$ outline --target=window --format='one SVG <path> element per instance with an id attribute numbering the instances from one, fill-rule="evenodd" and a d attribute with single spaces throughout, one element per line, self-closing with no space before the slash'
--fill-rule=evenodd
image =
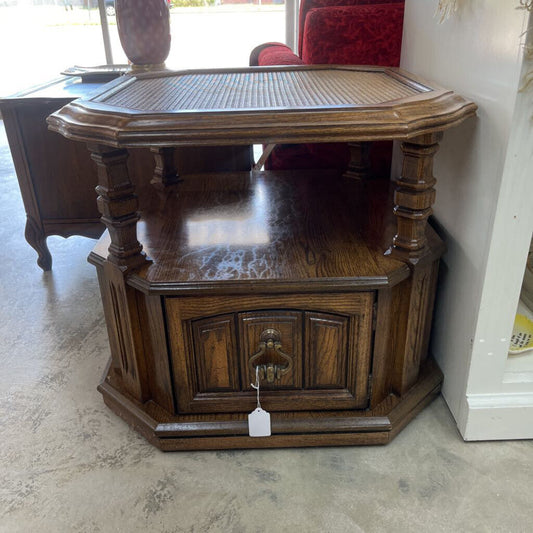
<path id="1" fill-rule="evenodd" d="M 64 69 L 74 66 L 98 66 L 106 63 L 106 56 L 97 0 L 0 0 L 0 48 L 2 52 L 3 71 L 11 74 L 0 79 L 0 96 L 4 96 L 59 76 Z M 287 0 L 287 7 L 283 0 L 229 0 L 205 0 L 205 4 L 198 7 L 182 7 L 178 4 L 189 4 L 203 0 L 172 0 L 171 15 L 172 46 L 166 65 L 173 69 L 192 68 L 240 67 L 247 65 L 250 52 L 256 45 L 269 41 L 285 42 L 286 38 L 286 19 L 288 14 L 293 17 L 294 0 Z M 120 45 L 115 17 L 110 8 L 106 17 L 108 24 L 113 63 L 126 63 L 127 59 Z"/>

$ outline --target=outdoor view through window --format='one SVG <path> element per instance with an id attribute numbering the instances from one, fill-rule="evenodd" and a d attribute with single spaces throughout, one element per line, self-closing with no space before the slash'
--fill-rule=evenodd
<path id="1" fill-rule="evenodd" d="M 97 0 L 0 0 L 0 52 L 4 75 L 0 77 L 0 97 L 58 77 L 63 70 L 75 66 L 94 66 L 106 64 L 106 60 Z M 174 69 L 232 67 L 247 67 L 250 52 L 256 45 L 269 41 L 283 42 L 285 38 L 285 0 L 178 0 L 170 0 L 172 42 L 170 54 L 166 62 L 167 67 Z M 106 1 L 108 5 L 107 16 L 114 64 L 125 64 L 127 60 L 120 45 L 112 2 Z"/>

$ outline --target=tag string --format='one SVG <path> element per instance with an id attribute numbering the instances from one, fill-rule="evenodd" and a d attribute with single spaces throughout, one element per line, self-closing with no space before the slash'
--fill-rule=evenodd
<path id="1" fill-rule="evenodd" d="M 259 370 L 259 366 L 255 366 L 256 374 L 256 381 L 255 385 L 251 382 L 251 387 L 255 389 L 257 392 L 257 408 L 261 409 L 260 398 L 260 389 Z"/>

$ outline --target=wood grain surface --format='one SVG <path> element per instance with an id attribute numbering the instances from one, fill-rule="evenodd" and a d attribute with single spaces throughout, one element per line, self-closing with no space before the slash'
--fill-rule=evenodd
<path id="1" fill-rule="evenodd" d="M 401 261 L 384 255 L 395 231 L 390 183 L 386 181 L 362 183 L 340 177 L 333 172 L 271 172 L 231 173 L 185 176 L 183 182 L 164 194 L 153 194 L 151 204 L 141 215 L 139 239 L 152 263 L 129 281 L 144 290 L 192 290 L 224 288 L 260 290 L 262 284 L 270 290 L 298 290 L 311 291 L 319 280 L 322 287 L 367 288 L 391 285 L 409 276 L 409 268 Z M 97 255 L 106 257 L 109 238 L 105 235 L 94 250 Z"/>

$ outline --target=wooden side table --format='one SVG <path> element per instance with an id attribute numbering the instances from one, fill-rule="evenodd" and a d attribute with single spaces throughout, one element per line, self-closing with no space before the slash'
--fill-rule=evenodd
<path id="1" fill-rule="evenodd" d="M 47 119 L 51 129 L 88 144 L 98 172 L 98 206 L 108 230 L 89 257 L 98 273 L 113 357 L 100 389 L 107 404 L 154 444 L 164 450 L 362 444 L 386 443 L 439 392 L 442 374 L 427 354 L 439 259 L 445 246 L 427 223 L 435 197 L 432 163 L 442 131 L 475 114 L 476 105 L 399 69 L 364 67 L 307 66 L 146 74 L 121 79 L 93 97 L 71 103 Z M 361 182 L 325 172 L 277 172 L 211 173 L 186 177 L 180 184 L 172 180 L 172 147 L 186 146 L 237 145 L 400 139 L 404 156 L 402 173 L 391 196 L 387 182 Z M 150 148 L 156 156 L 155 192 L 141 214 L 126 163 L 129 148 Z M 272 436 L 248 437 L 247 415 L 255 406 L 254 380 L 257 367 L 261 378 L 262 406 L 272 412 Z"/>

